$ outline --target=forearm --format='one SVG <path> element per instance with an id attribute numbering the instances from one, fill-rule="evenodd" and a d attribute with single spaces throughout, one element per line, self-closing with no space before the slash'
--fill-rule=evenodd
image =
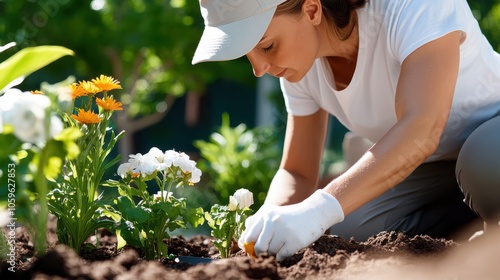
<path id="1" fill-rule="evenodd" d="M 334 196 L 338 199 L 346 215 L 395 186 L 403 180 L 430 155 L 434 152 L 440 137 L 441 133 L 440 125 L 431 125 L 433 122 L 428 119 L 421 119 L 417 120 L 404 120 L 399 122 L 362 157 L 358 162 L 342 175 L 338 177 L 328 184 L 325 190 Z"/>
<path id="2" fill-rule="evenodd" d="M 310 196 L 316 189 L 316 182 L 311 182 L 305 178 L 298 175 L 290 172 L 284 169 L 279 169 L 273 179 L 270 186 L 266 199 L 266 203 L 278 205 L 285 205 L 294 204 L 299 202 Z"/>

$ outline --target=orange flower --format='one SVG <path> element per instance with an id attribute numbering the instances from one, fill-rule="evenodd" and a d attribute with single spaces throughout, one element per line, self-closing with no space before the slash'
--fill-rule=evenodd
<path id="1" fill-rule="evenodd" d="M 30 92 L 33 94 L 38 94 L 42 95 L 45 94 L 41 91 L 39 90 L 35 90 Z"/>
<path id="2" fill-rule="evenodd" d="M 246 242 L 242 245 L 244 245 L 244 250 L 247 254 L 249 256 L 255 259 L 257 258 L 254 248 L 255 242 L 246 243 Z"/>
<path id="3" fill-rule="evenodd" d="M 81 81 L 78 85 L 82 88 L 86 95 L 91 96 L 102 91 L 101 89 L 96 86 L 93 82 L 85 81 Z"/>
<path id="4" fill-rule="evenodd" d="M 69 89 L 70 89 L 72 94 L 72 98 L 75 99 L 81 96 L 85 96 L 86 94 L 85 90 L 79 85 L 77 83 L 73 83 L 69 85 Z"/>
<path id="5" fill-rule="evenodd" d="M 121 102 L 117 102 L 111 97 L 106 97 L 102 99 L 96 97 L 96 101 L 97 105 L 104 109 L 104 110 L 109 111 L 123 110 L 121 106 L 122 106 L 122 103 Z"/>
<path id="6" fill-rule="evenodd" d="M 107 91 L 115 89 L 122 89 L 122 88 L 119 84 L 120 82 L 116 80 L 112 77 L 103 75 L 99 75 L 101 76 L 95 79 L 92 79 L 92 81 L 95 85 L 97 87 L 102 91 Z"/>
<path id="7" fill-rule="evenodd" d="M 99 123 L 102 119 L 95 113 L 90 110 L 86 111 L 83 109 L 79 109 L 79 111 L 77 115 L 72 114 L 71 117 L 80 123 L 89 125 L 90 124 L 94 124 Z"/>

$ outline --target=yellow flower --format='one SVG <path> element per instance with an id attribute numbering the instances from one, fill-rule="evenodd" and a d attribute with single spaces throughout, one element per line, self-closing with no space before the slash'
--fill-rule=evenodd
<path id="1" fill-rule="evenodd" d="M 92 82 L 86 81 L 81 81 L 78 85 L 82 88 L 86 95 L 91 96 L 103 91 Z"/>
<path id="2" fill-rule="evenodd" d="M 119 84 L 121 83 L 112 77 L 103 75 L 99 75 L 101 76 L 95 79 L 92 79 L 92 81 L 95 85 L 97 87 L 102 91 L 107 91 L 115 89 L 122 89 L 122 88 Z"/>
<path id="3" fill-rule="evenodd" d="M 78 84 L 77 83 L 73 83 L 69 85 L 69 89 L 70 89 L 72 94 L 72 98 L 75 99 L 81 96 L 85 96 L 86 94 L 85 90 Z"/>
<path id="4" fill-rule="evenodd" d="M 79 109 L 79 111 L 77 115 L 72 114 L 71 117 L 80 123 L 89 125 L 90 124 L 94 124 L 99 123 L 102 119 L 95 113 L 90 110 L 86 111 L 83 109 Z"/>
<path id="5" fill-rule="evenodd" d="M 39 90 L 35 90 L 30 92 L 33 94 L 38 94 L 42 95 L 45 94 L 41 91 Z"/>
<path id="6" fill-rule="evenodd" d="M 109 97 L 106 97 L 102 99 L 96 97 L 96 101 L 97 105 L 104 109 L 104 110 L 109 111 L 123 110 L 121 106 L 122 106 L 122 103 L 120 102 L 116 102 L 113 98 Z"/>

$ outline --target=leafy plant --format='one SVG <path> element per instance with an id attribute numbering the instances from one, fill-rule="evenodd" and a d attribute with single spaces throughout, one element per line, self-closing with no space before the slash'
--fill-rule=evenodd
<path id="1" fill-rule="evenodd" d="M 230 194 L 235 192 L 239 188 L 245 188 L 250 190 L 256 194 L 256 207 L 260 207 L 264 202 L 268 187 L 279 165 L 279 159 L 280 152 L 277 143 L 278 139 L 272 128 L 268 127 L 260 127 L 252 129 L 248 129 L 245 124 L 240 124 L 234 128 L 230 126 L 230 121 L 229 116 L 226 112 L 222 117 L 222 124 L 218 131 L 211 134 L 210 141 L 198 140 L 193 143 L 199 149 L 202 160 L 200 160 L 200 169 L 208 175 L 214 183 L 213 187 L 223 201 L 229 199 Z"/>
<path id="2" fill-rule="evenodd" d="M 246 189 L 239 189 L 230 197 L 228 205 L 222 205 L 216 204 L 211 207 L 210 212 L 205 212 L 205 218 L 209 226 L 212 228 L 211 235 L 216 238 L 214 245 L 218 248 L 222 258 L 226 258 L 230 256 L 233 246 L 245 228 L 245 220 L 254 212 L 249 208 L 254 202 L 252 193 Z"/>
<path id="3" fill-rule="evenodd" d="M 114 100 L 113 96 L 108 94 L 110 90 L 121 89 L 119 82 L 110 77 L 102 75 L 91 81 L 83 81 L 69 85 L 67 91 L 71 90 L 72 97 L 82 102 L 82 106 L 75 108 L 76 114 L 62 112 L 65 126 L 76 129 L 83 135 L 75 141 L 81 152 L 77 157 L 67 158 L 64 162 L 64 175 L 57 180 L 56 186 L 48 195 L 48 205 L 50 210 L 57 218 L 57 229 L 58 241 L 71 247 L 78 253 L 86 239 L 99 228 L 113 226 L 113 220 L 102 216 L 107 203 L 98 192 L 98 188 L 103 182 L 103 176 L 105 171 L 120 161 L 120 154 L 109 161 L 108 158 L 114 146 L 123 135 L 123 131 L 117 135 L 108 125 L 114 111 L 121 110 L 121 103 Z M 93 109 L 96 105 L 100 110 L 96 114 Z M 95 95 L 102 93 L 102 99 Z"/>
<path id="4" fill-rule="evenodd" d="M 46 96 L 25 92 L 12 88 L 22 82 L 26 76 L 63 56 L 73 55 L 73 51 L 59 46 L 37 46 L 23 49 L 7 59 L 0 64 L 0 147 L 0 164 L 1 168 L 0 173 L 1 185 L 6 187 L 0 189 L 0 211 L 8 210 L 15 222 L 25 223 L 33 238 L 37 254 L 44 254 L 46 249 L 46 235 L 48 215 L 46 196 L 54 180 L 61 171 L 61 163 L 64 158 L 76 156 L 79 151 L 74 145 L 74 140 L 80 135 L 72 129 L 63 129 L 61 120 L 54 113 L 56 103 Z M 16 44 L 10 43 L 0 48 L 1 53 Z"/>
<path id="5" fill-rule="evenodd" d="M 155 259 L 168 257 L 168 246 L 162 240 L 170 238 L 169 232 L 177 229 L 184 228 L 189 224 L 195 228 L 204 223 L 203 208 L 187 208 L 186 198 L 176 198 L 173 193 L 172 186 L 178 187 L 188 185 L 192 186 L 200 180 L 201 172 L 193 161 L 185 154 L 169 150 L 164 153 L 156 147 L 144 155 L 140 154 L 130 155 L 129 161 L 119 166 L 118 173 L 123 179 L 119 181 L 109 180 L 107 185 L 118 187 L 119 195 L 115 202 L 115 206 L 110 210 L 114 215 L 118 225 L 116 230 L 119 241 L 118 248 L 123 247 L 127 243 L 143 250 L 146 259 Z M 159 190 L 157 194 L 151 195 L 146 182 L 153 180 L 157 183 Z"/>

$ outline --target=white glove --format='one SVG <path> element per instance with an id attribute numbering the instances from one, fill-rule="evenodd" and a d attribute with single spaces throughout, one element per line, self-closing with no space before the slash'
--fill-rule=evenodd
<path id="1" fill-rule="evenodd" d="M 297 251 L 311 244 L 324 234 L 326 230 L 335 224 L 343 221 L 344 217 L 343 211 L 337 199 L 323 190 L 319 189 L 313 193 L 310 197 L 297 204 L 284 206 L 279 206 L 266 204 L 259 209 L 256 214 L 250 217 L 246 221 L 246 229 L 242 234 L 238 242 L 240 248 L 244 248 L 244 243 L 255 243 L 254 248 L 257 255 L 261 253 L 267 252 L 271 255 L 276 255 L 276 259 L 280 261 L 292 255 Z"/>

